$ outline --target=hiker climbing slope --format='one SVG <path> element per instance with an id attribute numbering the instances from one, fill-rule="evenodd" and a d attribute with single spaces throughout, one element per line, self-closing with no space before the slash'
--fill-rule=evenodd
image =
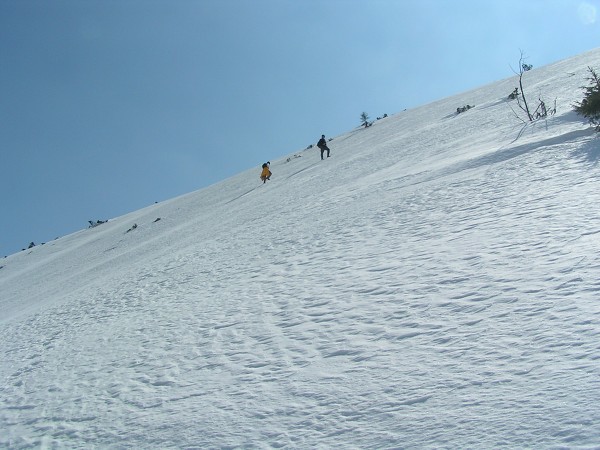
<path id="1" fill-rule="evenodd" d="M 318 141 L 317 146 L 320 149 L 321 153 L 321 160 L 323 160 L 325 150 L 326 152 L 327 150 L 327 157 L 330 157 L 330 150 L 327 145 L 326 138 L 325 140 L 325 135 L 322 135 L 321 139 Z"/>
<path id="2" fill-rule="evenodd" d="M 270 170 L 270 162 L 268 161 L 262 165 L 262 171 L 260 177 L 260 178 L 263 182 L 263 185 L 268 180 L 270 180 L 270 175 L 271 177 L 272 173 Z"/>

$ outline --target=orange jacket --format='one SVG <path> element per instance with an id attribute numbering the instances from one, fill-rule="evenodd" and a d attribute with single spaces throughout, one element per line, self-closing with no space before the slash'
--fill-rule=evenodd
<path id="1" fill-rule="evenodd" d="M 268 167 L 264 167 L 260 176 L 261 179 L 270 177 L 272 173 L 271 172 Z"/>

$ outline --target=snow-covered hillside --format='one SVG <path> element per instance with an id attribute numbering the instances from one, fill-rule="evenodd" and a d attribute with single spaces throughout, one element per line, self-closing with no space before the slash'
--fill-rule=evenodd
<path id="1" fill-rule="evenodd" d="M 274 175 L 264 186 L 259 179 L 260 166 L 200 191 L 161 203 L 11 256 L 0 261 L 0 448 L 23 448 L 563 448 L 600 447 L 600 143 L 587 123 L 571 111 L 573 102 L 581 99 L 588 66 L 600 67 L 600 49 L 526 73 L 524 81 L 529 98 L 557 101 L 557 115 L 525 126 L 517 120 L 506 97 L 516 87 L 516 77 L 376 121 L 371 128 L 353 130 L 330 141 L 332 157 L 322 162 L 316 149 L 298 151 L 270 164 Z M 456 109 L 467 104 L 476 106 L 458 115 Z"/>

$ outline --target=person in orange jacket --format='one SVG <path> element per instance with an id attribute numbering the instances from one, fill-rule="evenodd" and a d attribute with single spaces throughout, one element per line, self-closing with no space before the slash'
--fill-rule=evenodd
<path id="1" fill-rule="evenodd" d="M 272 173 L 270 170 L 270 162 L 268 161 L 262 165 L 262 171 L 260 177 L 260 178 L 265 184 L 267 180 L 270 180 L 270 175 L 271 177 Z"/>

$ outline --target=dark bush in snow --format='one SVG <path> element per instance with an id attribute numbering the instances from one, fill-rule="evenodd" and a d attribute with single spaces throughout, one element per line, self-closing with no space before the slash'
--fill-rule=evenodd
<path id="1" fill-rule="evenodd" d="M 369 122 L 369 117 L 367 113 L 365 112 L 363 112 L 360 117 L 361 121 L 361 125 L 365 127 L 366 128 L 372 125 L 373 123 L 374 122 Z"/>
<path id="2" fill-rule="evenodd" d="M 593 68 L 587 67 L 591 75 L 587 78 L 590 83 L 590 86 L 582 87 L 584 91 L 584 98 L 579 102 L 574 105 L 574 108 L 577 113 L 587 118 L 591 124 L 596 125 L 596 131 L 600 131 L 600 80 L 597 74 Z"/>
<path id="3" fill-rule="evenodd" d="M 465 112 L 474 107 L 475 106 L 468 105 L 464 105 L 466 106 L 458 107 L 456 113 L 457 114 L 459 114 Z"/>
<path id="4" fill-rule="evenodd" d="M 105 221 L 99 220 L 95 221 L 88 221 L 89 225 L 89 228 L 92 228 L 105 223 L 109 221 L 107 220 L 103 220 Z"/>

